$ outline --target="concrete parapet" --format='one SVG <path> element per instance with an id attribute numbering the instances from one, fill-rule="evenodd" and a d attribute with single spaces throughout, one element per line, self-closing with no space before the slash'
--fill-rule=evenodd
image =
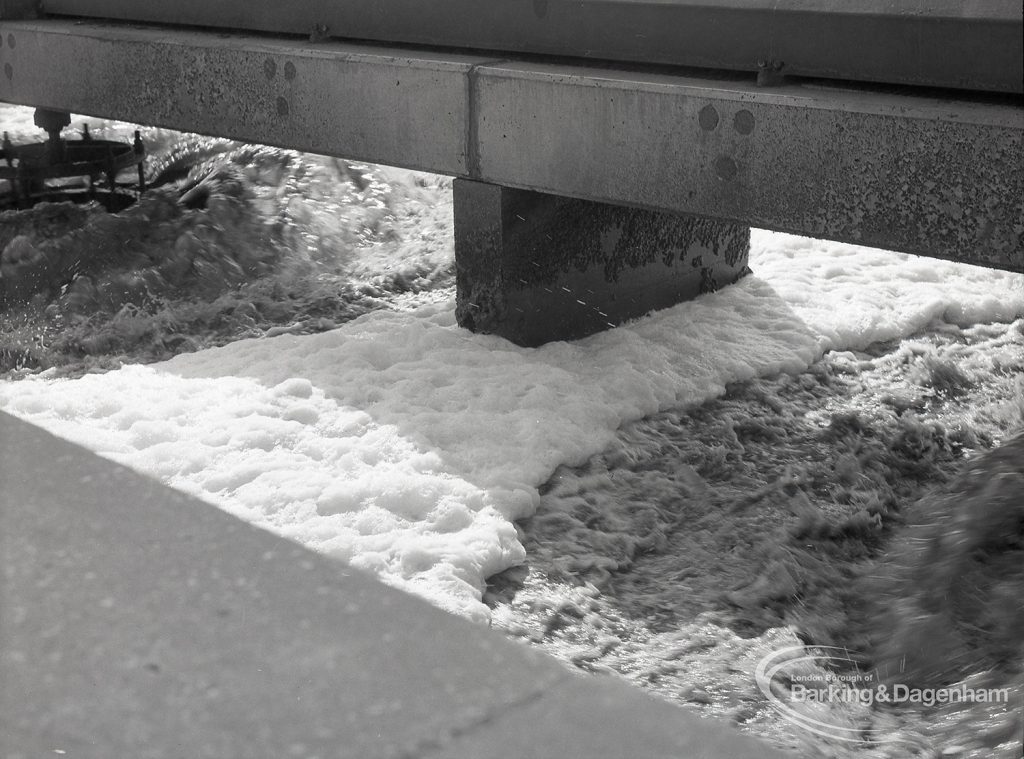
<path id="1" fill-rule="evenodd" d="M 398 759 L 521 759 L 558 756 L 567 759 L 679 759 L 781 759 L 783 754 L 724 724 L 704 720 L 611 679 L 576 676 L 554 660 L 300 547 L 0 412 L 0 758 L 5 759 L 64 756 L 80 759 Z"/>
<path id="2" fill-rule="evenodd" d="M 548 341 L 581 337 L 736 281 L 748 271 L 749 228 L 712 219 L 669 214 L 514 189 L 468 180 L 454 181 L 458 316 L 460 325 L 478 332 L 497 334 L 521 345 L 535 346 Z"/>

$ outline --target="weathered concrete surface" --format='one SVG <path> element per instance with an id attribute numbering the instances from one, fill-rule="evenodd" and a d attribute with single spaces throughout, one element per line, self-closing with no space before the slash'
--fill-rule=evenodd
<path id="1" fill-rule="evenodd" d="M 603 202 L 723 219 L 748 225 L 1018 271 L 1024 270 L 1024 110 L 1018 100 L 959 99 L 802 84 L 759 88 L 748 78 L 700 78 L 554 63 L 498 62 L 478 56 L 287 39 L 49 20 L 0 22 L 0 100 L 121 119 L 444 173 L 516 188 Z"/>
<path id="2" fill-rule="evenodd" d="M 474 158 L 480 179 L 507 185 L 615 203 L 627 203 L 730 219 L 765 228 L 1024 272 L 1024 138 L 1024 107 L 905 97 L 823 87 L 758 88 L 723 83 L 717 91 L 696 79 L 611 71 L 573 70 L 550 64 L 510 63 L 484 66 L 475 71 L 477 128 Z"/>
<path id="3" fill-rule="evenodd" d="M 455 54 L 403 53 L 393 49 L 332 43 L 314 46 L 307 41 L 135 28 L 125 29 L 100 24 L 36 21 L 0 23 L 0 99 L 112 118 L 290 148 L 428 170 L 443 166 L 453 173 L 465 172 L 465 137 L 468 127 L 467 72 L 486 58 Z"/>
<path id="4" fill-rule="evenodd" d="M 569 57 L 756 71 L 759 60 L 785 62 L 785 71 L 796 75 L 1013 92 L 1022 92 L 1022 14 L 1019 0 L 986 0 L 967 4 L 961 0 L 930 0 L 926 4 L 872 0 L 609 0 L 602 2 L 546 0 L 483 3 L 478 0 L 296 0 L 174 0 L 40 0 L 44 12 L 177 24 L 190 24 L 308 35 L 316 27 L 336 37 L 522 53 L 540 53 Z"/>
<path id="5" fill-rule="evenodd" d="M 515 759 L 558 756 L 573 759 L 671 758 L 776 759 L 783 755 L 725 725 L 703 720 L 609 679 L 578 677 L 550 659 L 268 533 L 0 412 L 0 759 L 18 759 L 60 755 L 82 759 L 183 759 L 386 758 Z"/>
<path id="6" fill-rule="evenodd" d="M 457 272 L 457 318 L 460 325 L 475 331 L 500 335 L 520 345 L 535 346 L 548 341 L 578 338 L 731 283 L 747 272 L 750 233 L 749 228 L 705 218 L 688 217 L 579 200 L 458 179 L 454 183 L 455 249 Z"/>

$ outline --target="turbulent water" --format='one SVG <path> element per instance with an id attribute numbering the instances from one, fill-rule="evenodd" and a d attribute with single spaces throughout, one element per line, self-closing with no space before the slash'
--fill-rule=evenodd
<path id="1" fill-rule="evenodd" d="M 923 756 L 1020 757 L 1021 647 L 1020 524 L 997 524 L 1005 542 L 950 542 L 913 530 L 956 520 L 964 504 L 930 507 L 931 494 L 1024 428 L 1024 318 L 1009 322 L 960 326 L 937 319 L 907 339 L 873 343 L 858 352 L 829 352 L 807 370 L 737 382 L 719 398 L 622 425 L 608 449 L 578 466 L 561 466 L 541 489 L 537 513 L 517 524 L 528 562 L 492 578 L 484 600 L 492 608 L 492 624 L 586 672 L 620 675 L 689 709 L 719 717 L 807 755 L 883 757 Z M 0 233 L 5 278 L 21 283 L 0 315 L 0 371 L 10 383 L 34 376 L 79 376 L 253 337 L 326 331 L 369 311 L 404 309 L 452 297 L 453 277 L 450 183 L 444 178 L 146 129 L 154 190 L 119 216 L 61 205 L 4 213 Z M 946 628 L 975 626 L 946 651 L 956 664 L 916 673 L 934 685 L 1009 687 L 1011 704 L 924 705 L 805 704 L 801 711 L 847 735 L 843 740 L 796 726 L 778 710 L 750 675 L 761 659 L 787 646 L 837 646 L 849 651 L 852 665 L 867 668 L 885 658 L 878 634 L 904 635 L 932 612 Z M 971 620 L 944 616 L 901 575 L 899 547 L 908 537 L 937 545 L 934 568 L 961 567 L 977 584 Z M 967 496 L 982 514 L 985 503 L 1002 503 L 1000 515 L 1024 502 L 1022 463 L 1013 457 L 993 478 L 1002 489 Z M 30 135 L 23 110 L 3 109 L 0 116 L 14 138 Z M 94 136 L 125 138 L 128 126 L 91 121 Z"/>
<path id="2" fill-rule="evenodd" d="M 498 625 L 589 671 L 617 673 L 666 697 L 745 726 L 813 756 L 927 756 L 1018 756 L 1020 713 L 1003 705 L 962 710 L 885 710 L 854 707 L 824 718 L 830 724 L 855 725 L 865 740 L 853 743 L 808 734 L 780 721 L 748 676 L 757 661 L 779 648 L 807 643 L 845 647 L 865 665 L 878 644 L 871 634 L 898 631 L 878 610 L 910 603 L 909 592 L 888 575 L 885 549 L 900 533 L 914 504 L 955 473 L 962 460 L 993 445 L 1022 421 L 1022 324 L 986 325 L 964 330 L 942 324 L 901 343 L 874 345 L 868 353 L 830 353 L 804 373 L 734 385 L 723 398 L 695 408 L 657 415 L 623 428 L 614 447 L 581 467 L 560 469 L 546 487 L 538 513 L 523 524 L 530 565 L 495 579 L 491 593 Z M 1012 689 L 1018 705 L 1022 691 L 1019 625 L 1008 625 L 995 643 L 1010 649 L 988 660 L 976 641 L 962 670 L 940 665 L 929 682 L 998 682 Z M 1009 604 L 1008 620 L 1021 621 L 1021 576 L 1010 572 L 1007 583 L 988 605 Z M 1009 497 L 1024 504 L 1024 446 L 1017 446 Z M 958 562 L 951 550 L 934 561 L 935 573 Z M 1024 564 L 1019 538 L 1003 560 Z M 1009 539 L 1020 529 L 1011 519 Z"/>
<path id="3" fill-rule="evenodd" d="M 322 331 L 374 309 L 424 301 L 416 295 L 452 284 L 451 203 L 447 178 L 343 162 L 323 157 L 149 129 L 142 132 L 149 156 L 149 182 L 161 183 L 134 206 L 113 217 L 97 207 L 79 208 L 64 202 L 0 214 L 0 250 L 4 251 L 2 274 L 7 282 L 8 307 L 0 315 L 0 371 L 56 369 L 69 375 L 131 362 L 160 360 L 176 354 L 252 336 Z M 132 131 L 125 125 L 87 120 L 94 138 L 125 139 Z M 19 111 L 13 141 L 37 139 Z"/>

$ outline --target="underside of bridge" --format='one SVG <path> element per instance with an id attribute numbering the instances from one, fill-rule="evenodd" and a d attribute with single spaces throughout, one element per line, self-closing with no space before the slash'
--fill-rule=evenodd
<path id="1" fill-rule="evenodd" d="M 937 0 L 928 11 L 872 0 L 835 4 L 806 0 L 768 3 L 539 0 L 531 4 L 417 0 L 375 2 L 128 2 L 124 0 L 4 0 L 0 5 L 0 100 L 455 175 L 459 323 L 524 344 L 575 338 L 734 281 L 746 271 L 745 243 L 750 225 L 1024 272 L 1024 118 L 1021 95 L 1021 7 L 1015 0 L 976 4 Z"/>

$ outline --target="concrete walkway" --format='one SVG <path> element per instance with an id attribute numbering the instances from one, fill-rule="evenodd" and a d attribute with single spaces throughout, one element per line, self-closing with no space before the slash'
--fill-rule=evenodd
<path id="1" fill-rule="evenodd" d="M 0 759 L 62 756 L 77 759 L 239 759 L 425 757 L 429 759 L 627 758 L 679 757 L 735 759 L 769 759 L 783 755 L 727 725 L 701 719 L 612 679 L 578 676 L 549 658 L 264 531 L 0 412 Z"/>

